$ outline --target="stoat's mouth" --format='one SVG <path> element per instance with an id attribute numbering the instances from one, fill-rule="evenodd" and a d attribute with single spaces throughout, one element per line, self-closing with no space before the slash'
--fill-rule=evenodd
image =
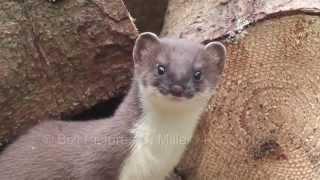
<path id="1" fill-rule="evenodd" d="M 184 93 L 178 94 L 174 94 L 168 91 L 164 91 L 163 89 L 158 89 L 159 94 L 160 94 L 165 97 L 171 99 L 169 100 L 178 101 L 182 101 L 191 99 L 195 96 L 193 94 L 189 94 L 182 92 Z"/>
<path id="2" fill-rule="evenodd" d="M 170 103 L 166 105 L 180 105 L 189 104 L 191 103 L 192 105 L 195 100 L 195 104 L 199 99 L 197 94 L 188 94 L 184 92 L 182 94 L 176 95 L 175 95 L 164 89 L 159 88 L 150 86 L 141 86 L 144 96 L 142 97 L 148 98 L 154 102 L 160 103 L 166 106 L 165 104 L 168 103 Z"/>
<path id="3" fill-rule="evenodd" d="M 159 89 L 153 88 L 146 88 L 144 91 L 143 97 L 145 98 L 144 101 L 150 103 L 161 110 L 165 112 L 170 112 L 174 113 L 179 112 L 191 112 L 196 111 L 203 108 L 204 105 L 207 101 L 208 97 L 200 94 L 193 94 L 195 95 L 191 97 L 181 96 L 174 96 L 170 93 L 166 93 L 166 94 L 160 92 Z"/>

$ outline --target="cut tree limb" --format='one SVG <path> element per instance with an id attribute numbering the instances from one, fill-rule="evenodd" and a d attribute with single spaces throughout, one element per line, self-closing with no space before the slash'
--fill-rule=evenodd
<path id="1" fill-rule="evenodd" d="M 201 0 L 197 1 L 189 0 L 169 0 L 168 9 L 162 33 L 163 36 L 167 35 L 172 36 L 181 37 L 194 40 L 202 41 L 206 41 L 219 38 L 230 35 L 232 36 L 250 24 L 278 14 L 289 14 L 302 12 L 314 14 L 320 13 L 320 1 L 314 0 L 245 0 Z"/>
<path id="2" fill-rule="evenodd" d="M 179 36 L 201 42 L 208 42 L 218 38 L 226 43 L 228 54 L 228 60 L 224 77 L 215 97 L 211 101 L 195 136 L 194 140 L 180 165 L 179 170 L 185 179 L 196 180 L 251 180 L 267 180 L 301 179 L 316 180 L 320 179 L 320 50 L 320 2 L 316 0 L 294 1 L 243 1 L 173 1 L 169 2 L 169 13 L 166 18 L 166 22 L 163 35 Z"/>
<path id="3" fill-rule="evenodd" d="M 107 100 L 119 93 L 123 93 L 130 83 L 132 65 L 131 60 L 131 51 L 137 32 L 121 0 L 95 0 L 73 1 L 59 1 L 53 4 L 47 1 L 31 0 L 20 1 L 4 0 L 0 5 L 0 117 L 0 144 L 20 133 L 40 120 L 48 118 L 60 118 L 61 113 L 70 114 L 83 110 L 103 100 Z"/>

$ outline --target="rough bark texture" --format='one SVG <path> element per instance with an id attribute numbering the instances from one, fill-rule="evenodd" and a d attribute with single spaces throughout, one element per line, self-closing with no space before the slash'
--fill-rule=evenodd
<path id="1" fill-rule="evenodd" d="M 141 32 L 147 32 L 145 31 L 153 32 L 157 34 L 159 34 L 161 31 L 164 19 L 164 18 L 168 3 L 168 0 L 124 0 L 125 3 L 130 13 L 133 17 L 135 19 L 135 23 L 140 33 Z"/>
<path id="2" fill-rule="evenodd" d="M 261 1 L 215 1 L 210 4 L 205 1 L 169 1 L 169 12 L 163 34 L 170 35 L 177 35 L 202 42 L 206 42 L 218 38 L 225 41 L 228 53 L 228 59 L 224 78 L 215 97 L 211 101 L 196 134 L 194 140 L 179 167 L 179 172 L 189 180 L 240 180 L 259 179 L 268 180 L 301 179 L 320 180 L 320 51 L 320 18 L 318 14 L 320 7 L 319 1 L 313 0 L 293 1 L 268 1 L 268 5 Z M 302 12 L 308 10 L 307 14 Z M 191 23 L 198 19 L 196 23 Z"/>
<path id="3" fill-rule="evenodd" d="M 316 0 L 197 0 L 199 1 L 191 0 L 171 0 L 169 2 L 168 9 L 162 33 L 162 35 L 177 36 L 189 39 L 201 41 L 206 41 L 222 37 L 223 36 L 232 36 L 240 31 L 247 26 L 255 22 L 271 16 L 274 14 L 287 14 L 299 12 L 320 13 L 320 1 Z"/>
<path id="4" fill-rule="evenodd" d="M 72 0 L 59 1 L 53 4 L 43 0 L 21 0 L 17 1 L 3 0 L 0 5 L 0 110 L 0 145 L 10 139 L 38 121 L 49 117 L 54 118 L 59 118 L 61 114 L 71 114 L 87 108 L 102 100 L 107 100 L 117 93 L 124 92 L 130 81 L 132 64 L 131 59 L 131 50 L 137 33 L 121 0 Z"/>

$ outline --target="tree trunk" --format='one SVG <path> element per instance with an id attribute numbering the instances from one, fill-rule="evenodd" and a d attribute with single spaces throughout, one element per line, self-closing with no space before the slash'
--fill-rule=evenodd
<path id="1" fill-rule="evenodd" d="M 71 114 L 87 108 L 103 100 L 107 100 L 119 93 L 123 93 L 128 86 L 130 81 L 132 65 L 131 60 L 131 51 L 137 32 L 121 0 L 94 0 L 72 1 L 59 1 L 53 4 L 43 0 L 21 0 L 17 1 L 3 0 L 0 5 L 0 113 L 0 144 L 6 142 L 40 120 L 48 118 L 60 118 L 60 114 Z"/>
<path id="2" fill-rule="evenodd" d="M 219 87 L 216 95 L 212 99 L 197 131 L 194 140 L 179 167 L 179 171 L 186 179 L 195 180 L 229 180 L 270 179 L 274 180 L 291 179 L 320 179 L 320 35 L 320 2 L 316 0 L 268 1 L 230 1 L 226 0 L 209 2 L 204 0 L 194 1 L 176 1 L 170 0 L 169 9 L 162 34 L 167 35 L 179 36 L 201 42 L 207 42 L 217 39 L 222 40 L 227 47 L 228 57 L 224 78 Z"/>

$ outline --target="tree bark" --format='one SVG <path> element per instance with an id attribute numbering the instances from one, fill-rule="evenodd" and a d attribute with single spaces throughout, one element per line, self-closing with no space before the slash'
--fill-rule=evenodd
<path id="1" fill-rule="evenodd" d="M 135 24 L 139 32 L 153 32 L 157 34 L 158 34 L 162 31 L 163 22 L 166 10 L 168 4 L 168 0 L 124 0 L 125 3 L 131 15 L 133 16 Z"/>
<path id="2" fill-rule="evenodd" d="M 59 1 L 55 3 L 50 3 L 46 1 L 32 0 L 15 1 L 9 0 L 3 0 L 0 5 L 0 113 L 0 145 L 11 140 L 15 135 L 19 134 L 40 120 L 48 118 L 60 118 L 62 114 L 71 114 L 87 108 L 103 100 L 107 100 L 119 93 L 124 93 L 130 83 L 132 65 L 131 60 L 131 52 L 137 32 L 121 0 L 95 0 L 73 1 Z"/>
<path id="3" fill-rule="evenodd" d="M 273 180 L 292 179 L 309 179 L 316 180 L 320 179 L 320 53 L 320 2 L 316 0 L 266 1 L 211 1 L 176 1 L 170 0 L 169 9 L 162 34 L 182 37 L 205 43 L 217 39 L 223 41 L 227 47 L 228 59 L 223 80 L 220 85 L 216 94 L 211 100 L 189 149 L 178 168 L 184 178 L 192 180 L 222 179 L 229 180 L 269 179 Z"/>

